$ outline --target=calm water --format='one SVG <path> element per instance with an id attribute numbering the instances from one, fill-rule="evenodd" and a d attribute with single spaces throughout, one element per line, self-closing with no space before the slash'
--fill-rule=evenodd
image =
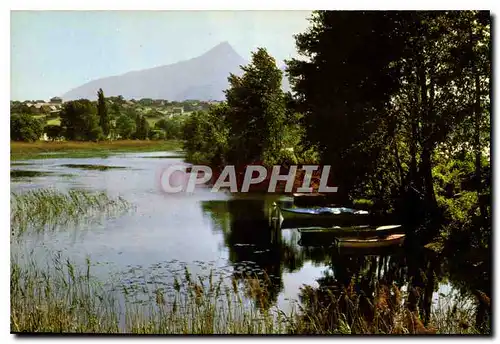
<path id="1" fill-rule="evenodd" d="M 62 229 L 41 235 L 31 234 L 24 239 L 18 254 L 24 254 L 33 250 L 37 261 L 42 261 L 46 252 L 60 251 L 63 256 L 82 264 L 88 255 L 94 264 L 94 272 L 102 280 L 112 279 L 117 283 L 128 285 L 141 283 L 172 286 L 172 275 L 181 273 L 186 266 L 194 274 L 206 275 L 212 269 L 225 278 L 241 276 L 245 271 L 260 275 L 265 273 L 271 277 L 272 285 L 269 290 L 271 304 L 276 304 L 285 312 L 291 309 L 288 299 L 296 299 L 302 284 L 317 286 L 333 278 L 342 283 L 356 277 L 359 290 L 365 288 L 364 276 L 389 279 L 404 285 L 412 271 L 427 267 L 425 259 L 410 262 L 405 252 L 397 251 L 384 255 L 340 255 L 320 247 L 305 247 L 299 245 L 300 234 L 294 229 L 282 231 L 279 240 L 274 240 L 266 226 L 268 205 L 274 200 L 273 196 L 234 196 L 223 193 L 212 193 L 207 189 L 199 188 L 192 194 L 166 195 L 161 189 L 158 176 L 168 164 L 182 162 L 177 153 L 159 153 L 122 154 L 106 158 L 70 159 L 51 159 L 23 161 L 23 165 L 13 165 L 10 170 L 49 172 L 53 173 L 11 179 L 11 192 L 19 192 L 39 188 L 55 188 L 61 191 L 76 189 L 107 192 L 111 196 L 120 196 L 134 205 L 135 209 L 119 216 L 76 229 Z M 101 171 L 64 167 L 70 164 L 105 165 L 126 168 Z M 448 293 L 451 289 L 449 284 L 442 282 L 433 291 L 434 300 L 440 292 Z"/>

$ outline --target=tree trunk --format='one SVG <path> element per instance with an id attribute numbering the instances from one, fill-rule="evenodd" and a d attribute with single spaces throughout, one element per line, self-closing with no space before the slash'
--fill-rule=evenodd
<path id="1" fill-rule="evenodd" d="M 398 171 L 398 175 L 399 179 L 400 187 L 403 187 L 403 179 L 404 171 L 401 164 L 396 138 L 394 136 L 393 141 L 394 148 L 395 160 Z"/>
<path id="2" fill-rule="evenodd" d="M 475 88 L 475 96 L 474 113 L 475 131 L 474 135 L 475 157 L 475 167 L 476 187 L 479 203 L 481 215 L 482 218 L 486 218 L 486 211 L 485 207 L 484 202 L 481 201 L 482 185 L 481 170 L 482 170 L 481 166 L 482 150 L 480 139 L 481 129 L 481 113 L 482 111 L 480 95 L 480 77 L 478 72 L 474 66 Z"/>
<path id="3" fill-rule="evenodd" d="M 420 171 L 420 176 L 422 179 L 426 200 L 431 209 L 436 209 L 436 200 L 433 187 L 432 168 L 431 160 L 432 150 L 430 139 L 432 129 L 429 124 L 430 106 L 427 93 L 428 89 L 427 84 L 427 74 L 422 60 L 421 63 L 418 67 L 418 79 L 420 88 L 421 112 L 421 119 L 423 124 L 421 141 L 422 139 L 422 147 Z"/>
<path id="4" fill-rule="evenodd" d="M 420 167 L 421 174 L 423 178 L 426 200 L 432 209 L 436 209 L 437 205 L 436 199 L 433 186 L 432 166 L 431 159 L 431 154 L 432 150 L 426 145 L 423 149 L 421 157 L 422 159 Z"/>

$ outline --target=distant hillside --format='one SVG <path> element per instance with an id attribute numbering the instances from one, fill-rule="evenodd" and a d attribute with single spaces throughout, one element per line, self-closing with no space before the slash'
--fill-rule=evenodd
<path id="1" fill-rule="evenodd" d="M 116 96 L 121 95 L 126 99 L 139 99 L 143 98 L 162 99 L 173 101 L 182 101 L 188 99 L 207 100 L 224 100 L 224 95 L 223 91 L 229 87 L 227 79 L 230 73 L 241 75 L 240 65 L 245 65 L 249 62 L 239 56 L 229 43 L 225 42 L 218 45 L 202 55 L 192 59 L 172 64 L 139 71 L 130 72 L 122 75 L 107 77 L 89 82 L 66 93 L 62 97 L 65 101 L 82 98 L 95 99 L 98 88 L 102 88 L 107 96 Z M 286 80 L 283 85 L 285 90 L 290 89 Z"/>

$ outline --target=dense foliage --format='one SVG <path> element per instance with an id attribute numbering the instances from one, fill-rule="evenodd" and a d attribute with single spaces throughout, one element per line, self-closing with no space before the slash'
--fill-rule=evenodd
<path id="1" fill-rule="evenodd" d="M 192 111 L 201 111 L 210 107 L 207 102 L 188 100 L 184 102 L 170 102 L 163 100 L 142 99 L 138 101 L 124 99 L 120 96 L 105 97 L 103 89 L 98 89 L 96 101 L 85 100 L 71 101 L 67 102 L 62 105 L 58 104 L 46 103 L 42 101 L 33 102 L 29 101 L 22 102 L 16 101 L 11 102 L 11 115 L 18 115 L 24 114 L 38 119 L 45 124 L 45 132 L 49 140 L 63 140 L 96 141 L 104 139 L 114 140 L 121 139 L 159 140 L 170 139 L 181 139 L 185 119 Z M 182 109 L 182 113 L 175 113 L 176 109 Z"/>
<path id="2" fill-rule="evenodd" d="M 289 158 L 297 144 L 300 130 L 297 126 L 297 117 L 287 107 L 289 97 L 281 90 L 282 74 L 273 57 L 269 55 L 265 49 L 260 48 L 252 54 L 252 60 L 250 64 L 242 67 L 243 76 L 230 75 L 228 79 L 230 86 L 226 91 L 226 103 L 210 108 L 207 113 L 199 112 L 193 115 L 186 121 L 183 133 L 186 141 L 185 148 L 188 156 L 192 161 L 210 163 L 217 165 L 224 163 L 234 164 L 239 166 L 257 162 L 261 162 L 267 165 L 280 164 Z M 292 132 L 294 137 L 289 137 Z"/>
<path id="3" fill-rule="evenodd" d="M 26 141 L 30 142 L 34 141 L 39 140 L 43 132 L 43 125 L 41 121 L 27 114 L 12 114 L 10 124 L 11 140 L 18 141 Z"/>
<path id="4" fill-rule="evenodd" d="M 489 91 L 490 55 L 489 16 L 481 12 L 316 12 L 311 20 L 311 29 L 296 36 L 298 51 L 306 58 L 289 61 L 288 71 L 297 100 L 297 106 L 304 115 L 304 122 L 309 142 L 317 145 L 323 162 L 333 165 L 336 183 L 345 196 L 363 195 L 372 197 L 389 209 L 395 206 L 396 195 L 411 189 L 419 193 L 431 208 L 437 206 L 436 189 L 432 170 L 438 156 L 453 159 L 458 152 L 473 147 L 476 157 L 476 173 L 479 177 L 481 156 L 489 147 Z M 478 181 L 477 191 L 483 188 Z"/>
<path id="5" fill-rule="evenodd" d="M 60 116 L 61 118 L 61 125 L 64 131 L 64 135 L 68 140 L 85 141 L 96 141 L 102 138 L 103 133 L 102 129 L 99 125 L 99 119 L 96 112 L 96 109 L 90 100 L 82 99 L 65 103 Z"/>

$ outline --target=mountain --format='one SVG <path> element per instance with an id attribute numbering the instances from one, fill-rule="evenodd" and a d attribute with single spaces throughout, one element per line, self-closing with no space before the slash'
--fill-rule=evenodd
<path id="1" fill-rule="evenodd" d="M 168 65 L 138 71 L 134 71 L 116 76 L 107 77 L 91 81 L 67 92 L 62 97 L 65 101 L 83 98 L 90 99 L 96 98 L 97 89 L 102 88 L 107 96 L 116 96 L 121 95 L 126 99 L 139 99 L 143 98 L 164 99 L 175 101 L 180 101 L 188 99 L 207 100 L 224 100 L 224 95 L 223 91 L 228 88 L 228 77 L 230 73 L 241 75 L 240 65 L 245 65 L 249 63 L 237 53 L 228 42 L 223 42 L 198 57 Z M 283 82 L 286 88 L 287 82 Z"/>

